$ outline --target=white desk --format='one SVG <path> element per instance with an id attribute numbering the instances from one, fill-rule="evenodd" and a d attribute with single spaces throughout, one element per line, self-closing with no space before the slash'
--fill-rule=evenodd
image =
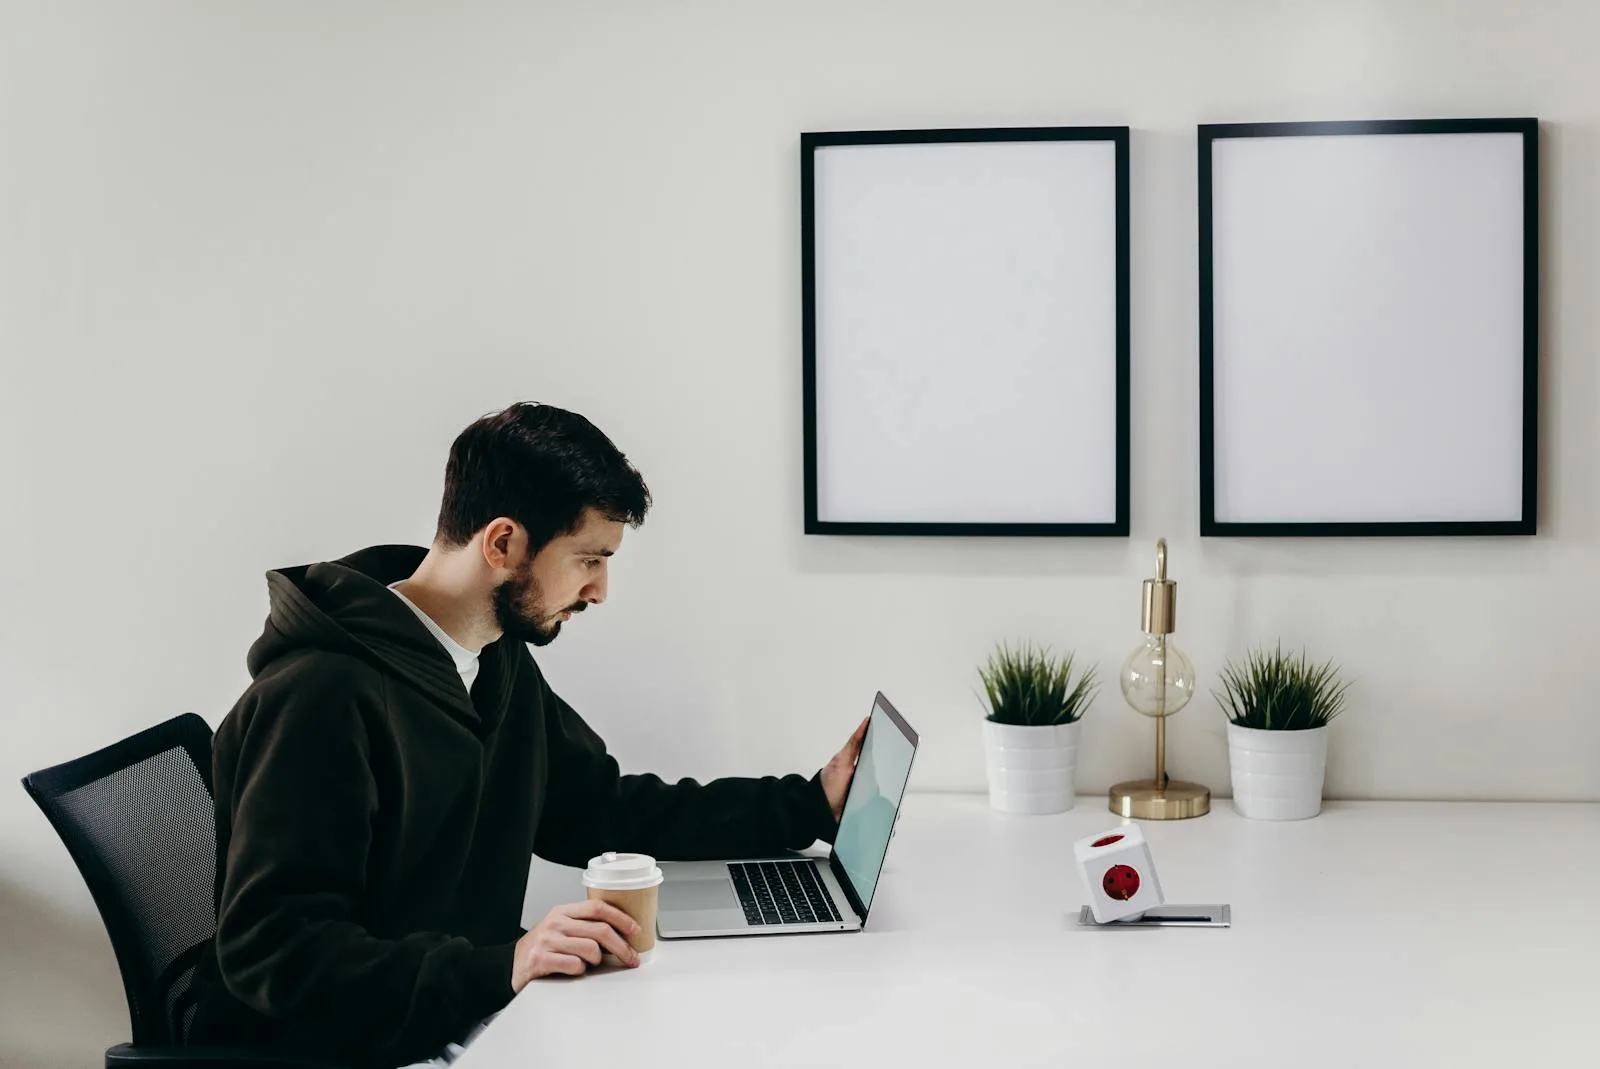
<path id="1" fill-rule="evenodd" d="M 650 966 L 529 984 L 457 1063 L 459 1069 L 541 1066 L 851 1066 L 1250 1067 L 1515 1067 L 1600 1064 L 1600 804 L 1330 803 L 1310 822 L 1272 823 L 1243 820 L 1221 799 L 1205 818 L 1143 824 L 1169 903 L 1231 903 L 1232 928 L 1083 929 L 1075 922 L 1084 894 L 1069 852 L 1074 839 L 1121 823 L 1093 794 L 1059 817 L 1017 817 L 992 812 L 982 795 L 912 795 L 907 801 L 865 933 L 662 942 Z"/>

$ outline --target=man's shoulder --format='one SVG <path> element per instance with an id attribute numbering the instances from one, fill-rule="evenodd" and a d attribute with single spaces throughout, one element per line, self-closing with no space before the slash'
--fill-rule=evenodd
<path id="1" fill-rule="evenodd" d="M 361 658 L 347 653 L 309 648 L 286 653 L 259 671 L 216 730 L 219 743 L 263 729 L 276 732 L 312 726 L 324 732 L 341 723 L 353 726 L 368 713 L 382 707 L 385 684 L 382 673 Z"/>
<path id="2" fill-rule="evenodd" d="M 246 695 L 273 696 L 285 693 L 314 693 L 320 696 L 378 692 L 384 685 L 383 674 L 376 666 L 354 653 L 307 647 L 286 652 L 258 671 L 247 690 Z"/>

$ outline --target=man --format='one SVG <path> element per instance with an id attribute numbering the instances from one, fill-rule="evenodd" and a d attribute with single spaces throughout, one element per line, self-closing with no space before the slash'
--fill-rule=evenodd
<path id="1" fill-rule="evenodd" d="M 530 854 L 575 867 L 606 850 L 645 852 L 667 860 L 749 857 L 833 840 L 866 723 L 818 774 L 667 784 L 654 775 L 623 776 L 598 735 L 550 688 L 527 648 L 553 642 L 564 623 L 607 597 L 607 566 L 627 527 L 641 524 L 651 501 L 643 479 L 606 436 L 581 416 L 548 405 L 518 404 L 466 427 L 451 447 L 436 535 L 429 549 L 380 545 L 341 559 L 268 572 L 270 614 L 246 661 L 253 680 L 216 732 L 214 762 L 219 858 L 217 936 L 198 969 L 193 1043 L 228 1043 L 367 1066 L 394 1066 L 458 1052 L 479 1024 L 540 976 L 582 973 L 609 950 L 631 965 L 638 960 L 623 938 L 634 922 L 612 906 L 585 902 L 558 907 L 524 935 L 519 918 Z"/>

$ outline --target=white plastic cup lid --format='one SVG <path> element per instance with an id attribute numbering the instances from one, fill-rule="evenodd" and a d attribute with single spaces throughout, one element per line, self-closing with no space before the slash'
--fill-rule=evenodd
<path id="1" fill-rule="evenodd" d="M 606 890 L 634 890 L 656 886 L 662 882 L 664 876 L 652 856 L 635 853 L 608 852 L 591 859 L 583 877 L 583 886 Z"/>

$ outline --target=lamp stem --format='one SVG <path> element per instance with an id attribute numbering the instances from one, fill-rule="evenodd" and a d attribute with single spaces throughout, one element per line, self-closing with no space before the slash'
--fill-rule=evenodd
<path id="1" fill-rule="evenodd" d="M 1165 695 L 1167 679 L 1166 640 L 1164 634 L 1156 637 L 1159 670 L 1156 709 L 1157 717 L 1156 740 L 1156 766 L 1155 783 L 1158 789 L 1165 789 L 1167 782 L 1165 767 L 1166 720 Z"/>

